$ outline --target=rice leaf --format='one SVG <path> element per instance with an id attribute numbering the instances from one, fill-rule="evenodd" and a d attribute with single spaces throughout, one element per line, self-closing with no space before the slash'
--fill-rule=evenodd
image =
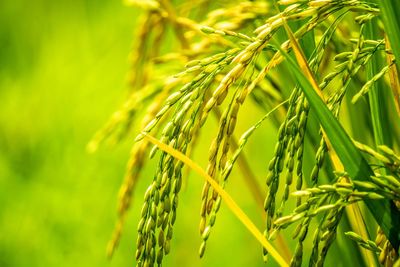
<path id="1" fill-rule="evenodd" d="M 390 124 L 388 110 L 387 112 L 388 105 L 385 104 L 387 100 L 385 98 L 385 91 L 387 91 L 387 86 L 381 81 L 376 82 L 378 83 L 373 83 L 369 92 L 369 98 L 374 136 L 376 145 L 386 145 L 391 146 L 391 140 L 390 131 L 386 131 L 385 129 L 390 129 Z M 383 65 L 381 59 L 375 55 L 372 59 L 367 65 L 367 80 L 371 80 Z M 366 37 L 373 39 L 378 39 L 378 31 L 377 24 L 368 23 L 366 29 Z"/>
<path id="2" fill-rule="evenodd" d="M 379 5 L 381 12 L 381 17 L 383 21 L 386 34 L 387 34 L 394 54 L 396 59 L 398 59 L 396 63 L 397 69 L 400 69 L 400 16 L 397 14 L 400 10 L 400 1 L 396 0 L 389 0 L 381 1 L 375 0 L 375 3 Z"/>

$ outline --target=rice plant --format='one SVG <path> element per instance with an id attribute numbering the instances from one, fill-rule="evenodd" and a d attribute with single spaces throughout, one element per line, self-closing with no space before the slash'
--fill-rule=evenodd
<path id="1" fill-rule="evenodd" d="M 340 248 L 352 252 L 354 266 L 399 266 L 400 222 L 400 89 L 398 72 L 400 53 L 400 17 L 395 15 L 400 9 L 400 2 L 393 0 L 378 1 L 348 0 L 218 1 L 196 0 L 190 1 L 148 0 L 144 1 L 126 0 L 128 5 L 143 9 L 142 18 L 131 57 L 132 63 L 130 78 L 131 93 L 125 104 L 114 114 L 104 128 L 97 133 L 88 147 L 93 151 L 104 141 L 116 142 L 125 138 L 135 138 L 119 200 L 119 218 L 107 252 L 111 255 L 117 246 L 134 191 L 144 165 L 151 159 L 158 162 L 144 198 L 137 234 L 136 266 L 161 266 L 165 256 L 174 251 L 171 246 L 176 218 L 186 214 L 179 214 L 179 195 L 190 169 L 205 179 L 201 197 L 199 257 L 207 257 L 207 240 L 218 227 L 217 218 L 221 206 L 226 205 L 260 243 L 260 261 L 275 262 L 282 266 L 322 266 L 337 236 L 345 237 Z M 234 167 L 241 172 L 254 197 L 254 205 L 263 205 L 265 220 L 264 229 L 259 229 L 240 208 L 225 189 Z M 276 143 L 272 158 L 263 158 L 266 173 L 254 175 L 250 159 L 243 153 L 249 141 L 266 120 L 270 120 L 278 132 L 275 140 L 255 140 L 261 142 Z M 192 160 L 194 150 L 200 149 L 198 140 L 201 133 L 210 129 L 209 116 L 214 116 L 219 122 L 210 142 L 206 166 L 202 167 Z M 266 113 L 244 132 L 238 132 L 237 125 L 250 119 L 241 110 L 246 104 Z M 292 241 L 285 239 L 284 231 L 293 231 Z M 264 182 L 260 189 L 257 180 L 262 175 Z M 134 125 L 141 125 L 140 132 L 134 132 Z M 295 243 L 293 252 L 288 242 Z"/>

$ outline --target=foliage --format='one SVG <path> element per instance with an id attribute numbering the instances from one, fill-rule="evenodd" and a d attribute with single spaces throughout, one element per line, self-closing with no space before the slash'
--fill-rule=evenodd
<path id="1" fill-rule="evenodd" d="M 188 173 L 184 171 L 185 164 L 206 178 L 201 196 L 200 225 L 201 242 L 199 254 L 204 257 L 207 241 L 215 227 L 218 211 L 225 202 L 261 243 L 265 262 L 269 255 L 280 265 L 300 266 L 307 261 L 310 266 L 322 266 L 331 247 L 338 235 L 348 236 L 340 247 L 354 256 L 355 265 L 385 265 L 400 264 L 398 257 L 400 238 L 400 211 L 399 100 L 399 78 L 395 56 L 400 54 L 398 43 L 400 32 L 398 20 L 391 12 L 398 6 L 396 0 L 381 2 L 350 0 L 282 0 L 277 3 L 267 1 L 229 2 L 193 1 L 174 4 L 167 0 L 131 1 L 126 3 L 144 8 L 143 20 L 138 33 L 138 45 L 132 53 L 133 66 L 130 77 L 131 95 L 125 104 L 95 136 L 88 148 L 93 151 L 105 140 L 117 141 L 132 136 L 132 125 L 140 123 L 142 129 L 135 139 L 125 180 L 120 190 L 119 219 L 109 250 L 110 256 L 117 245 L 134 189 L 149 153 L 151 159 L 159 152 L 153 180 L 145 193 L 136 245 L 137 266 L 161 265 L 165 255 L 170 253 L 170 246 L 178 211 L 179 195 Z M 255 202 L 263 205 L 266 218 L 262 235 L 224 189 L 234 167 L 238 168 L 254 196 Z M 268 117 L 277 129 L 277 142 L 271 159 L 264 158 L 267 173 L 254 174 L 251 161 L 244 154 L 247 142 Z M 190 159 L 199 143 L 199 134 L 212 128 L 208 123 L 210 113 L 218 119 L 218 125 L 210 144 L 205 171 Z M 250 119 L 242 110 L 246 104 L 268 113 L 236 139 L 237 125 Z M 293 253 L 281 231 L 292 226 L 296 246 Z M 168 35 L 173 35 L 179 45 L 166 42 Z M 259 186 L 257 178 L 264 175 L 265 186 Z M 311 246 L 311 253 L 304 253 L 307 241 Z M 261 138 L 254 141 L 259 143 L 276 141 Z"/>

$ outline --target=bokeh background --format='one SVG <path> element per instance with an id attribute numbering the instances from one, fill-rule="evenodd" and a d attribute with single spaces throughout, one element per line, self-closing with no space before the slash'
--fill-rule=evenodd
<path id="1" fill-rule="evenodd" d="M 87 154 L 85 147 L 93 135 L 122 103 L 128 94 L 126 75 L 129 69 L 128 55 L 133 44 L 135 28 L 140 11 L 123 5 L 122 1 L 66 0 L 51 1 L 47 0 L 26 1 L 18 0 L 1 0 L 0 5 L 0 267 L 27 266 L 135 266 L 134 257 L 137 224 L 143 194 L 152 176 L 151 164 L 145 169 L 136 191 L 132 209 L 129 214 L 119 247 L 112 259 L 108 260 L 105 252 L 115 224 L 118 189 L 122 181 L 133 137 L 114 147 L 106 146 L 94 154 Z M 165 260 L 165 266 L 263 266 L 260 245 L 224 206 L 220 212 L 216 226 L 210 238 L 204 260 L 198 258 L 198 249 L 201 242 L 198 231 L 201 187 L 204 181 L 192 174 L 189 178 L 181 197 L 171 253 Z M 242 180 L 234 176 L 228 186 L 228 190 L 261 229 L 263 223 L 254 201 Z M 250 142 L 246 152 L 261 182 L 265 173 L 266 157 L 272 154 L 272 147 L 266 142 Z M 255 135 L 254 139 L 275 138 L 275 131 L 263 126 Z M 254 124 L 263 114 L 255 112 L 251 117 Z M 198 152 L 195 157 L 204 165 L 203 152 Z M 205 153 L 210 142 L 202 140 Z M 239 126 L 239 133 L 247 127 Z"/>

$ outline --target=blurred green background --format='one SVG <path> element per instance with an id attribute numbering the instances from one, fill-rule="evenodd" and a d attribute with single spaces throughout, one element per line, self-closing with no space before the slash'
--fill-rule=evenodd
<path id="1" fill-rule="evenodd" d="M 122 104 L 128 93 L 125 76 L 129 69 L 128 55 L 131 48 L 139 11 L 125 6 L 120 1 L 66 0 L 51 1 L 47 0 L 26 1 L 16 0 L 2 0 L 0 6 L 0 266 L 135 266 L 134 257 L 137 223 L 143 194 L 152 176 L 151 165 L 146 169 L 138 186 L 132 208 L 129 214 L 120 245 L 112 260 L 106 259 L 105 250 L 115 224 L 118 189 L 122 181 L 132 141 L 128 140 L 113 148 L 105 147 L 95 154 L 89 155 L 84 148 L 92 136 L 107 120 L 110 115 Z M 200 196 L 203 180 L 192 175 L 181 197 L 171 253 L 165 260 L 165 266 L 263 266 L 260 245 L 224 206 L 221 211 L 203 260 L 198 258 L 198 250 L 201 240 L 198 231 Z M 232 178 L 228 190 L 261 229 L 263 223 L 253 199 L 241 179 Z M 270 155 L 273 149 L 266 142 L 258 143 L 251 142 L 247 151 L 251 159 L 255 173 L 265 174 L 265 157 L 258 157 L 259 150 Z M 275 138 L 274 131 L 264 128 L 255 134 L 255 138 Z M 263 114 L 257 113 L 252 124 Z"/>

